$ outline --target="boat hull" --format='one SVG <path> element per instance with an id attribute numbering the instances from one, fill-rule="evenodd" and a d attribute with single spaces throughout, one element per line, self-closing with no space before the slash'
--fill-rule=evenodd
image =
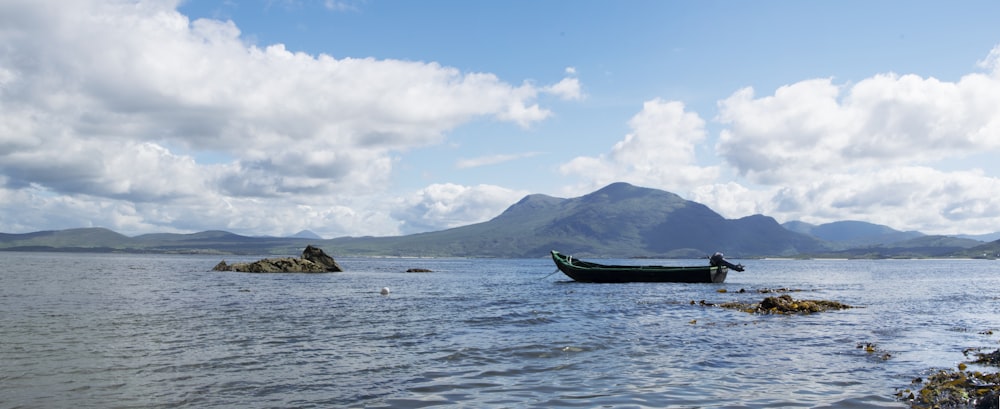
<path id="1" fill-rule="evenodd" d="M 728 267 L 722 266 L 654 266 L 607 265 L 579 260 L 552 250 L 552 258 L 559 270 L 572 279 L 579 282 L 602 283 L 656 282 L 695 283 L 723 283 L 728 273 Z"/>

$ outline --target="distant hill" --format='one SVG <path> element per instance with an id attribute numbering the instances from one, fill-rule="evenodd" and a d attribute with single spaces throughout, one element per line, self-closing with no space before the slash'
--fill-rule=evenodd
<path id="1" fill-rule="evenodd" d="M 128 237 L 104 228 L 89 228 L 14 234 L 0 233 L 0 250 L 185 253 L 264 255 L 297 255 L 308 244 L 316 245 L 335 255 L 384 256 L 435 256 L 529 258 L 545 257 L 551 249 L 582 257 L 645 258 L 701 258 L 720 250 L 731 258 L 776 256 L 791 257 L 946 257 L 951 256 L 980 257 L 1000 254 L 1000 241 L 985 244 L 975 240 L 942 236 L 926 236 L 918 232 L 901 232 L 885 226 L 855 221 L 836 222 L 817 226 L 801 222 L 777 223 L 771 216 L 755 215 L 737 219 L 726 219 L 706 206 L 665 191 L 634 186 L 626 183 L 614 183 L 587 195 L 566 199 L 538 194 L 528 195 L 489 221 L 440 231 L 392 237 L 347 237 L 325 240 L 307 230 L 290 237 L 249 237 L 218 230 L 187 234 L 159 233 Z"/>
<path id="2" fill-rule="evenodd" d="M 175 253 L 246 254 L 250 255 L 269 254 L 292 255 L 301 253 L 306 245 L 318 241 L 302 239 L 254 237 L 243 236 L 224 231 L 208 231 L 190 234 L 159 233 L 128 237 L 104 228 L 81 228 L 56 231 L 48 231 L 20 234 L 0 234 L 0 250 L 34 251 L 118 252 L 145 253 Z"/>
<path id="3" fill-rule="evenodd" d="M 817 225 L 796 221 L 792 221 L 782 224 L 786 229 L 811 236 L 827 242 L 835 249 L 847 249 L 894 243 L 900 242 L 924 236 L 924 234 L 916 231 L 898 231 L 887 226 L 858 221 L 841 221 Z"/>
<path id="4" fill-rule="evenodd" d="M 66 230 L 52 231 L 43 231 L 24 234 L 6 234 L 0 235 L 0 247 L 7 248 L 15 247 L 27 250 L 37 250 L 58 249 L 64 251 L 109 251 L 126 246 L 133 239 L 105 228 L 75 228 Z"/>
<path id="5" fill-rule="evenodd" d="M 976 258 L 989 258 L 991 259 L 1000 258 L 1000 240 L 989 242 L 975 246 L 956 253 L 955 255 L 960 256 Z"/>
<path id="6" fill-rule="evenodd" d="M 981 241 L 947 236 L 927 235 L 904 241 L 853 248 L 833 252 L 833 254 L 854 258 L 911 258 L 934 257 L 953 257 L 964 253 L 983 244 Z"/>
<path id="7" fill-rule="evenodd" d="M 315 233 L 309 230 L 303 230 L 289 237 L 292 238 L 307 239 L 318 240 L 322 240 L 322 237 Z"/>
<path id="8" fill-rule="evenodd" d="M 963 234 L 954 236 L 961 238 L 971 239 L 983 242 L 990 242 L 1000 240 L 1000 232 L 994 232 L 994 233 L 975 235 L 967 235 Z"/>

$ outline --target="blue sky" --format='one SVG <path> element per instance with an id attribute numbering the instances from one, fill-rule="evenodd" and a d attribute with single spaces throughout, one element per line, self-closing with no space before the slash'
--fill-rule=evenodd
<path id="1" fill-rule="evenodd" d="M 987 1 L 960 2 L 612 1 L 481 2 L 475 1 L 75 1 L 1 0 L 0 9 L 0 119 L 0 232 L 17 232 L 97 226 L 131 234 L 222 229 L 249 235 L 288 235 L 307 228 L 325 237 L 406 234 L 487 221 L 528 193 L 574 198 L 616 181 L 675 192 L 733 219 L 759 213 L 784 221 L 861 220 L 933 234 L 979 234 L 1000 231 L 1000 52 L 1000 5 Z"/>

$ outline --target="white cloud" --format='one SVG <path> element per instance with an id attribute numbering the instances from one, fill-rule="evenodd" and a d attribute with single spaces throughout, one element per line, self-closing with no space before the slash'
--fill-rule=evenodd
<path id="1" fill-rule="evenodd" d="M 986 70 L 994 76 L 1000 76 L 1000 45 L 997 45 L 990 51 L 986 58 L 978 62 L 978 66 Z"/>
<path id="2" fill-rule="evenodd" d="M 753 206 L 727 204 L 722 197 L 723 190 L 701 189 L 696 196 L 733 216 L 742 216 L 749 209 L 783 219 L 822 223 L 840 220 L 863 220 L 903 229 L 916 229 L 928 233 L 983 233 L 996 231 L 1000 221 L 1000 201 L 995 193 L 1000 191 L 1000 179 L 976 169 L 976 163 L 968 163 L 969 170 L 942 171 L 930 166 L 1000 150 L 1000 77 L 972 73 L 953 83 L 914 75 L 879 74 L 853 84 L 836 85 L 829 79 L 807 80 L 779 88 L 773 95 L 757 98 L 749 87 L 720 102 L 719 121 L 728 126 L 720 134 L 717 151 L 756 187 Z"/>
<path id="3" fill-rule="evenodd" d="M 403 233 L 412 233 L 433 230 L 439 230 L 483 222 L 495 217 L 518 200 L 529 194 L 529 192 L 509 189 L 491 185 L 463 186 L 449 183 L 431 185 L 417 192 L 400 205 L 392 216 L 404 222 Z"/>
<path id="4" fill-rule="evenodd" d="M 773 96 L 755 98 L 752 89 L 742 89 L 720 103 L 719 120 L 730 127 L 721 133 L 717 151 L 753 182 L 768 184 L 789 183 L 802 178 L 805 173 L 852 172 L 911 164 L 936 162 L 946 158 L 961 157 L 1000 147 L 1000 80 L 980 74 L 970 74 L 953 83 L 910 75 L 883 74 L 871 77 L 851 86 L 838 87 L 828 79 L 804 81 L 779 88 Z"/>
<path id="5" fill-rule="evenodd" d="M 546 88 L 546 91 L 563 99 L 570 100 L 578 100 L 583 98 L 583 96 L 579 80 L 575 78 L 565 78 L 558 83 Z"/>
<path id="6" fill-rule="evenodd" d="M 500 154 L 460 160 L 455 164 L 457 168 L 462 169 L 493 165 L 520 159 L 527 158 L 539 155 L 539 152 L 523 152 L 525 153 L 509 154 Z"/>
<path id="7" fill-rule="evenodd" d="M 728 218 L 737 218 L 757 214 L 774 215 L 775 208 L 763 205 L 769 203 L 774 194 L 773 190 L 753 190 L 735 182 L 708 184 L 695 187 L 690 191 L 687 199 L 704 204 L 721 215 Z"/>
<path id="8" fill-rule="evenodd" d="M 706 138 L 705 123 L 696 113 L 686 112 L 683 104 L 675 101 L 652 100 L 645 103 L 642 110 L 628 121 L 632 131 L 612 147 L 611 152 L 595 157 L 577 157 L 559 167 L 563 174 L 580 176 L 585 182 L 577 191 L 586 191 L 617 181 L 624 181 L 639 185 L 683 192 L 689 187 L 710 183 L 717 177 L 719 169 L 711 166 L 700 166 L 695 163 L 695 147 Z"/>
<path id="9" fill-rule="evenodd" d="M 822 186 L 791 188 L 786 194 L 792 197 L 813 197 L 812 202 L 805 202 L 811 206 L 801 210 L 803 215 L 814 215 L 811 217 L 870 220 L 902 229 L 917 229 L 929 233 L 981 233 L 994 232 L 1000 220 L 1000 198 L 993 193 L 1000 191 L 1000 180 L 977 171 L 943 172 L 925 167 L 898 167 L 856 175 L 838 175 L 829 179 Z"/>
<path id="10" fill-rule="evenodd" d="M 80 220 L 100 221 L 110 227 L 137 231 L 183 225 L 198 229 L 196 221 L 262 234 L 283 234 L 279 217 L 296 218 L 303 206 L 313 209 L 303 227 L 329 235 L 359 231 L 386 234 L 395 233 L 398 222 L 366 213 L 341 212 L 351 197 L 372 198 L 385 187 L 393 169 L 394 153 L 441 142 L 445 134 L 459 125 L 483 118 L 493 118 L 527 127 L 552 115 L 535 101 L 540 92 L 571 98 L 579 94 L 579 83 L 571 78 L 552 85 L 510 84 L 489 73 L 467 73 L 432 62 L 344 58 L 293 52 L 279 43 L 260 47 L 246 43 L 234 22 L 203 19 L 192 21 L 176 11 L 177 1 L 14 1 L 0 3 L 0 117 L 0 173 L 6 181 L 4 194 L 23 198 L 21 204 L 41 202 L 41 208 L 74 213 L 70 208 L 76 203 Z M 123 210 L 121 218 L 102 218 L 82 204 L 95 202 Z M 225 163 L 199 163 L 196 157 L 204 151 L 229 160 Z M 238 211 L 209 208 L 217 203 L 231 203 Z M 315 227 L 316 223 L 335 223 L 327 232 Z M 17 230 L 21 224 L 7 223 L 0 230 Z M 56 203 L 61 194 L 78 200 Z M 199 212 L 182 211 L 183 206 L 194 206 Z M 326 3 L 342 10 L 343 2 Z M 199 218 L 211 213 L 213 221 Z"/>
<path id="11" fill-rule="evenodd" d="M 726 217 L 735 218 L 753 214 L 763 214 L 776 217 L 781 222 L 796 220 L 817 224 L 846 220 L 861 220 L 889 226 L 901 230 L 917 230 L 929 234 L 979 234 L 995 232 L 1000 224 L 1000 197 L 994 193 L 1000 191 L 1000 179 L 985 175 L 980 171 L 945 172 L 922 166 L 902 166 L 856 173 L 841 173 L 806 179 L 788 185 L 751 189 L 736 183 L 703 186 L 695 190 L 691 199 L 703 203 Z"/>
<path id="12" fill-rule="evenodd" d="M 360 11 L 360 6 L 356 2 L 350 1 L 325 0 L 324 5 L 327 9 L 339 12 L 354 11 Z"/>
<path id="13" fill-rule="evenodd" d="M 108 227 L 125 234 L 132 235 L 153 232 L 189 232 L 213 229 L 222 229 L 245 235 L 289 235 L 307 228 L 325 237 L 335 237 L 349 235 L 399 235 L 400 222 L 390 217 L 391 203 L 383 199 L 364 196 L 331 196 L 327 199 L 274 197 L 234 197 L 208 191 L 201 195 L 156 202 L 139 202 L 81 194 L 53 194 L 50 190 L 31 186 L 17 189 L 0 189 L 0 231 L 7 232 L 20 232 L 73 227 Z"/>

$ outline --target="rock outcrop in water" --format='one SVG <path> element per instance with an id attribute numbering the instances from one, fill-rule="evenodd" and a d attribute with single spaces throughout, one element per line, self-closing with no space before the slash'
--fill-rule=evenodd
<path id="1" fill-rule="evenodd" d="M 762 314 L 795 314 L 799 313 L 806 314 L 831 310 L 838 310 L 852 308 L 851 306 L 834 301 L 822 300 L 795 300 L 789 295 L 785 294 L 778 297 L 767 297 L 757 304 L 747 304 L 734 302 L 720 304 L 722 307 L 742 310 L 746 312 Z"/>
<path id="2" fill-rule="evenodd" d="M 272 259 L 264 259 L 253 262 L 228 264 L 223 260 L 212 269 L 215 271 L 230 271 L 256 273 L 282 273 L 293 272 L 310 273 L 339 272 L 344 271 L 333 258 L 325 253 L 322 249 L 310 245 L 305 248 L 300 258 L 291 257 Z"/>

